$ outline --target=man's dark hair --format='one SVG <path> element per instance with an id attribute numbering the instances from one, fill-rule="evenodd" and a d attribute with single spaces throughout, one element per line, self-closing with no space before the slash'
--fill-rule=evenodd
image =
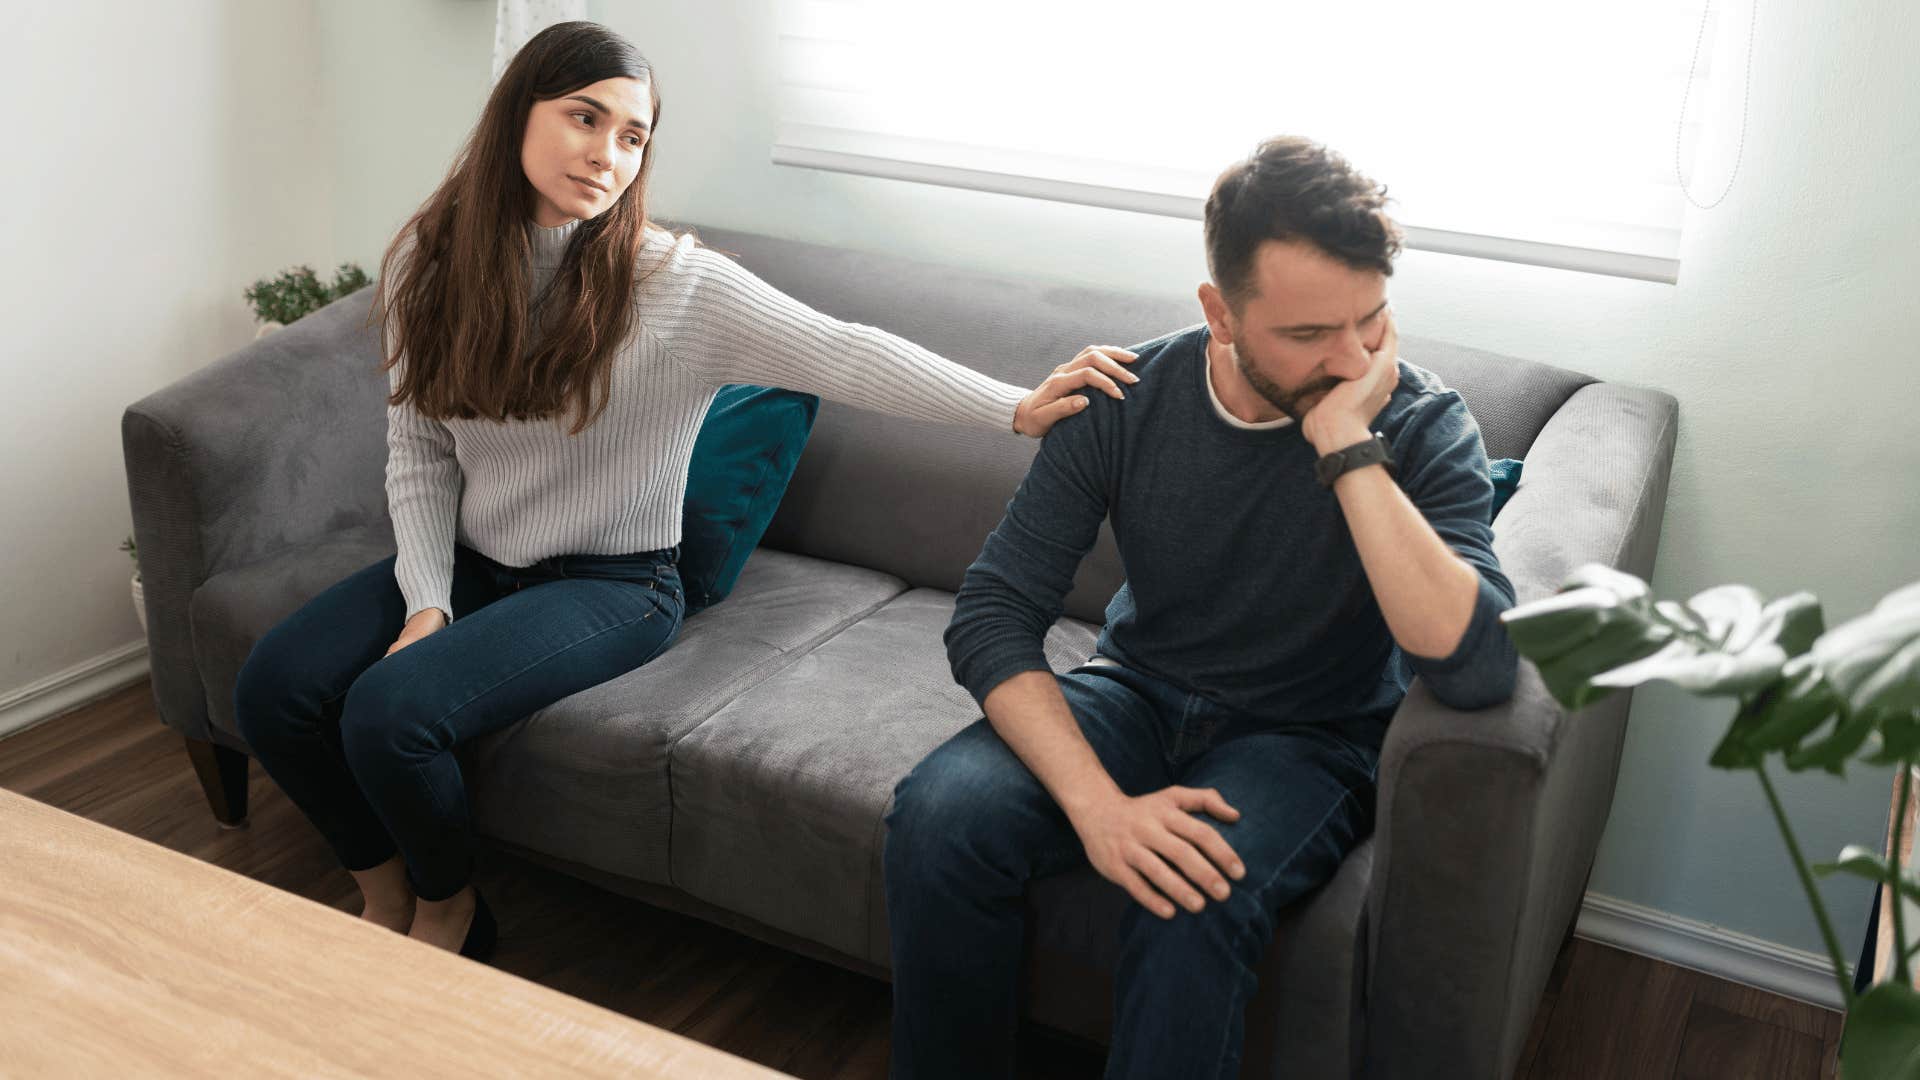
<path id="1" fill-rule="evenodd" d="M 1217 179 L 1205 205 L 1204 230 L 1208 264 L 1215 283 L 1234 309 L 1253 291 L 1254 254 L 1265 241 L 1303 239 L 1349 266 L 1392 274 L 1392 260 L 1400 251 L 1401 231 L 1384 210 L 1387 189 L 1359 172 L 1340 154 L 1301 136 L 1282 136 L 1265 140 L 1249 157 L 1229 167 Z"/>

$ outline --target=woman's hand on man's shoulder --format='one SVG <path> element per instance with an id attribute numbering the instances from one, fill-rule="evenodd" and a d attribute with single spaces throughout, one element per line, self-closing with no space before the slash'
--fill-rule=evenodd
<path id="1" fill-rule="evenodd" d="M 1134 362 L 1137 354 L 1116 346 L 1089 346 L 1068 362 L 1057 367 L 1016 408 L 1013 425 L 1014 432 L 1037 438 L 1043 437 L 1058 421 L 1080 411 L 1088 401 L 1079 391 L 1089 388 L 1100 390 L 1117 399 L 1125 400 L 1119 382 L 1137 383 L 1140 379 L 1122 365 Z"/>

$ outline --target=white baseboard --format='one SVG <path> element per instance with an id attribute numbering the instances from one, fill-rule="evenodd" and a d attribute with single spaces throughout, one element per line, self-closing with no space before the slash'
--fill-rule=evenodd
<path id="1" fill-rule="evenodd" d="M 1844 1007 L 1828 958 L 1822 953 L 1794 949 L 1707 923 L 1691 920 L 1601 894 L 1588 893 L 1576 925 L 1576 935 L 1592 941 L 1837 1011 Z"/>
<path id="2" fill-rule="evenodd" d="M 29 728 L 129 685 L 146 676 L 149 670 L 147 643 L 142 639 L 50 675 L 24 687 L 0 695 L 0 738 Z"/>

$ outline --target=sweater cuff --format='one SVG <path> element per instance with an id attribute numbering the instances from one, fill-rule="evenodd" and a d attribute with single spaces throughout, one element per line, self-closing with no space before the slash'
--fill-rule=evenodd
<path id="1" fill-rule="evenodd" d="M 403 622 L 409 621 L 418 614 L 427 610 L 434 609 L 440 610 L 449 624 L 454 620 L 450 610 L 450 602 L 444 601 L 427 601 L 416 605 L 410 604 Z"/>
<path id="2" fill-rule="evenodd" d="M 409 620 L 421 612 L 430 608 L 439 608 L 450 623 L 453 619 L 450 595 L 450 583 L 419 583 L 396 578 L 406 604 L 404 621 Z"/>
<path id="3" fill-rule="evenodd" d="M 1014 426 L 1018 407 L 1031 391 L 1005 384 L 998 384 L 990 400 L 988 407 L 991 411 L 991 422 L 999 431 L 1019 434 Z"/>
<path id="4" fill-rule="evenodd" d="M 1047 662 L 1043 651 L 1036 650 L 1031 654 L 1019 654 L 1003 656 L 986 663 L 971 663 L 963 666 L 968 670 L 958 673 L 958 680 L 984 711 L 986 699 L 991 692 L 1007 680 L 1030 671 L 1041 671 L 1052 674 L 1052 668 Z"/>
<path id="5" fill-rule="evenodd" d="M 1410 665 L 1442 702 L 1458 709 L 1482 708 L 1510 697 L 1517 672 L 1518 654 L 1498 616 L 1512 603 L 1481 574 L 1479 585 L 1474 611 L 1457 647 L 1449 656 L 1435 659 L 1406 654 Z"/>

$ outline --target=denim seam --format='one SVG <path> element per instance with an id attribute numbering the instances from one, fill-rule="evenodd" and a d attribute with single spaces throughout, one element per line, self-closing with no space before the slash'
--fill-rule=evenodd
<path id="1" fill-rule="evenodd" d="M 435 821 L 444 822 L 448 817 L 446 809 L 439 797 L 437 787 L 430 782 L 422 784 L 426 789 L 434 806 Z M 422 779 L 418 774 L 424 773 L 426 769 L 431 763 L 431 759 L 424 763 L 408 770 L 416 775 L 416 780 Z M 420 882 L 414 878 L 412 882 L 417 895 L 420 891 Z M 467 870 L 469 878 L 471 877 L 472 862 L 469 855 Z M 452 753 L 450 748 L 442 753 Z M 409 871 L 409 879 L 413 877 Z M 461 890 L 454 890 L 456 894 Z"/>
<path id="2" fill-rule="evenodd" d="M 1173 738 L 1165 756 L 1166 763 L 1170 770 L 1178 771 L 1188 746 L 1187 732 L 1188 720 L 1192 714 L 1194 697 L 1190 693 L 1182 703 L 1180 714 L 1173 734 Z"/>
<path id="3" fill-rule="evenodd" d="M 1264 892 L 1312 839 L 1320 834 L 1327 822 L 1343 803 L 1350 799 L 1360 804 L 1358 796 L 1350 786 L 1342 785 L 1342 793 L 1328 808 L 1313 828 L 1304 833 L 1294 849 L 1283 859 L 1279 861 L 1271 873 L 1263 881 L 1260 887 Z"/>
<path id="4" fill-rule="evenodd" d="M 1260 893 L 1264 895 L 1273 883 L 1311 840 L 1320 835 L 1326 824 L 1345 801 L 1350 798 L 1359 803 L 1359 798 L 1350 786 L 1342 785 L 1342 794 L 1330 805 L 1314 828 L 1306 832 L 1292 851 L 1276 864 L 1272 872 L 1265 878 L 1260 887 Z M 1215 1076 L 1224 1061 L 1226 1045 L 1224 1033 L 1223 1040 L 1212 1059 L 1215 1063 Z M 1223 1032 L 1230 1030 L 1232 1017 L 1223 1028 Z M 1267 901 L 1261 899 L 1263 907 Z M 1245 1002 L 1239 1007 L 1244 1009 Z"/>
<path id="5" fill-rule="evenodd" d="M 619 631 L 650 619 L 655 612 L 650 611 L 641 616 L 604 628 L 545 654 L 475 693 L 458 705 L 444 713 L 434 726 L 443 727 L 446 721 L 482 697 L 540 665 L 567 651 L 588 643 L 608 633 Z M 634 666 L 642 666 L 663 651 L 664 646 Z"/>
<path id="6" fill-rule="evenodd" d="M 1366 773 L 1370 783 L 1377 783 L 1377 776 L 1379 755 L 1375 753 L 1370 760 L 1366 753 L 1350 739 L 1337 732 L 1330 732 L 1331 737 L 1336 741 L 1347 760 L 1362 772 Z"/>

